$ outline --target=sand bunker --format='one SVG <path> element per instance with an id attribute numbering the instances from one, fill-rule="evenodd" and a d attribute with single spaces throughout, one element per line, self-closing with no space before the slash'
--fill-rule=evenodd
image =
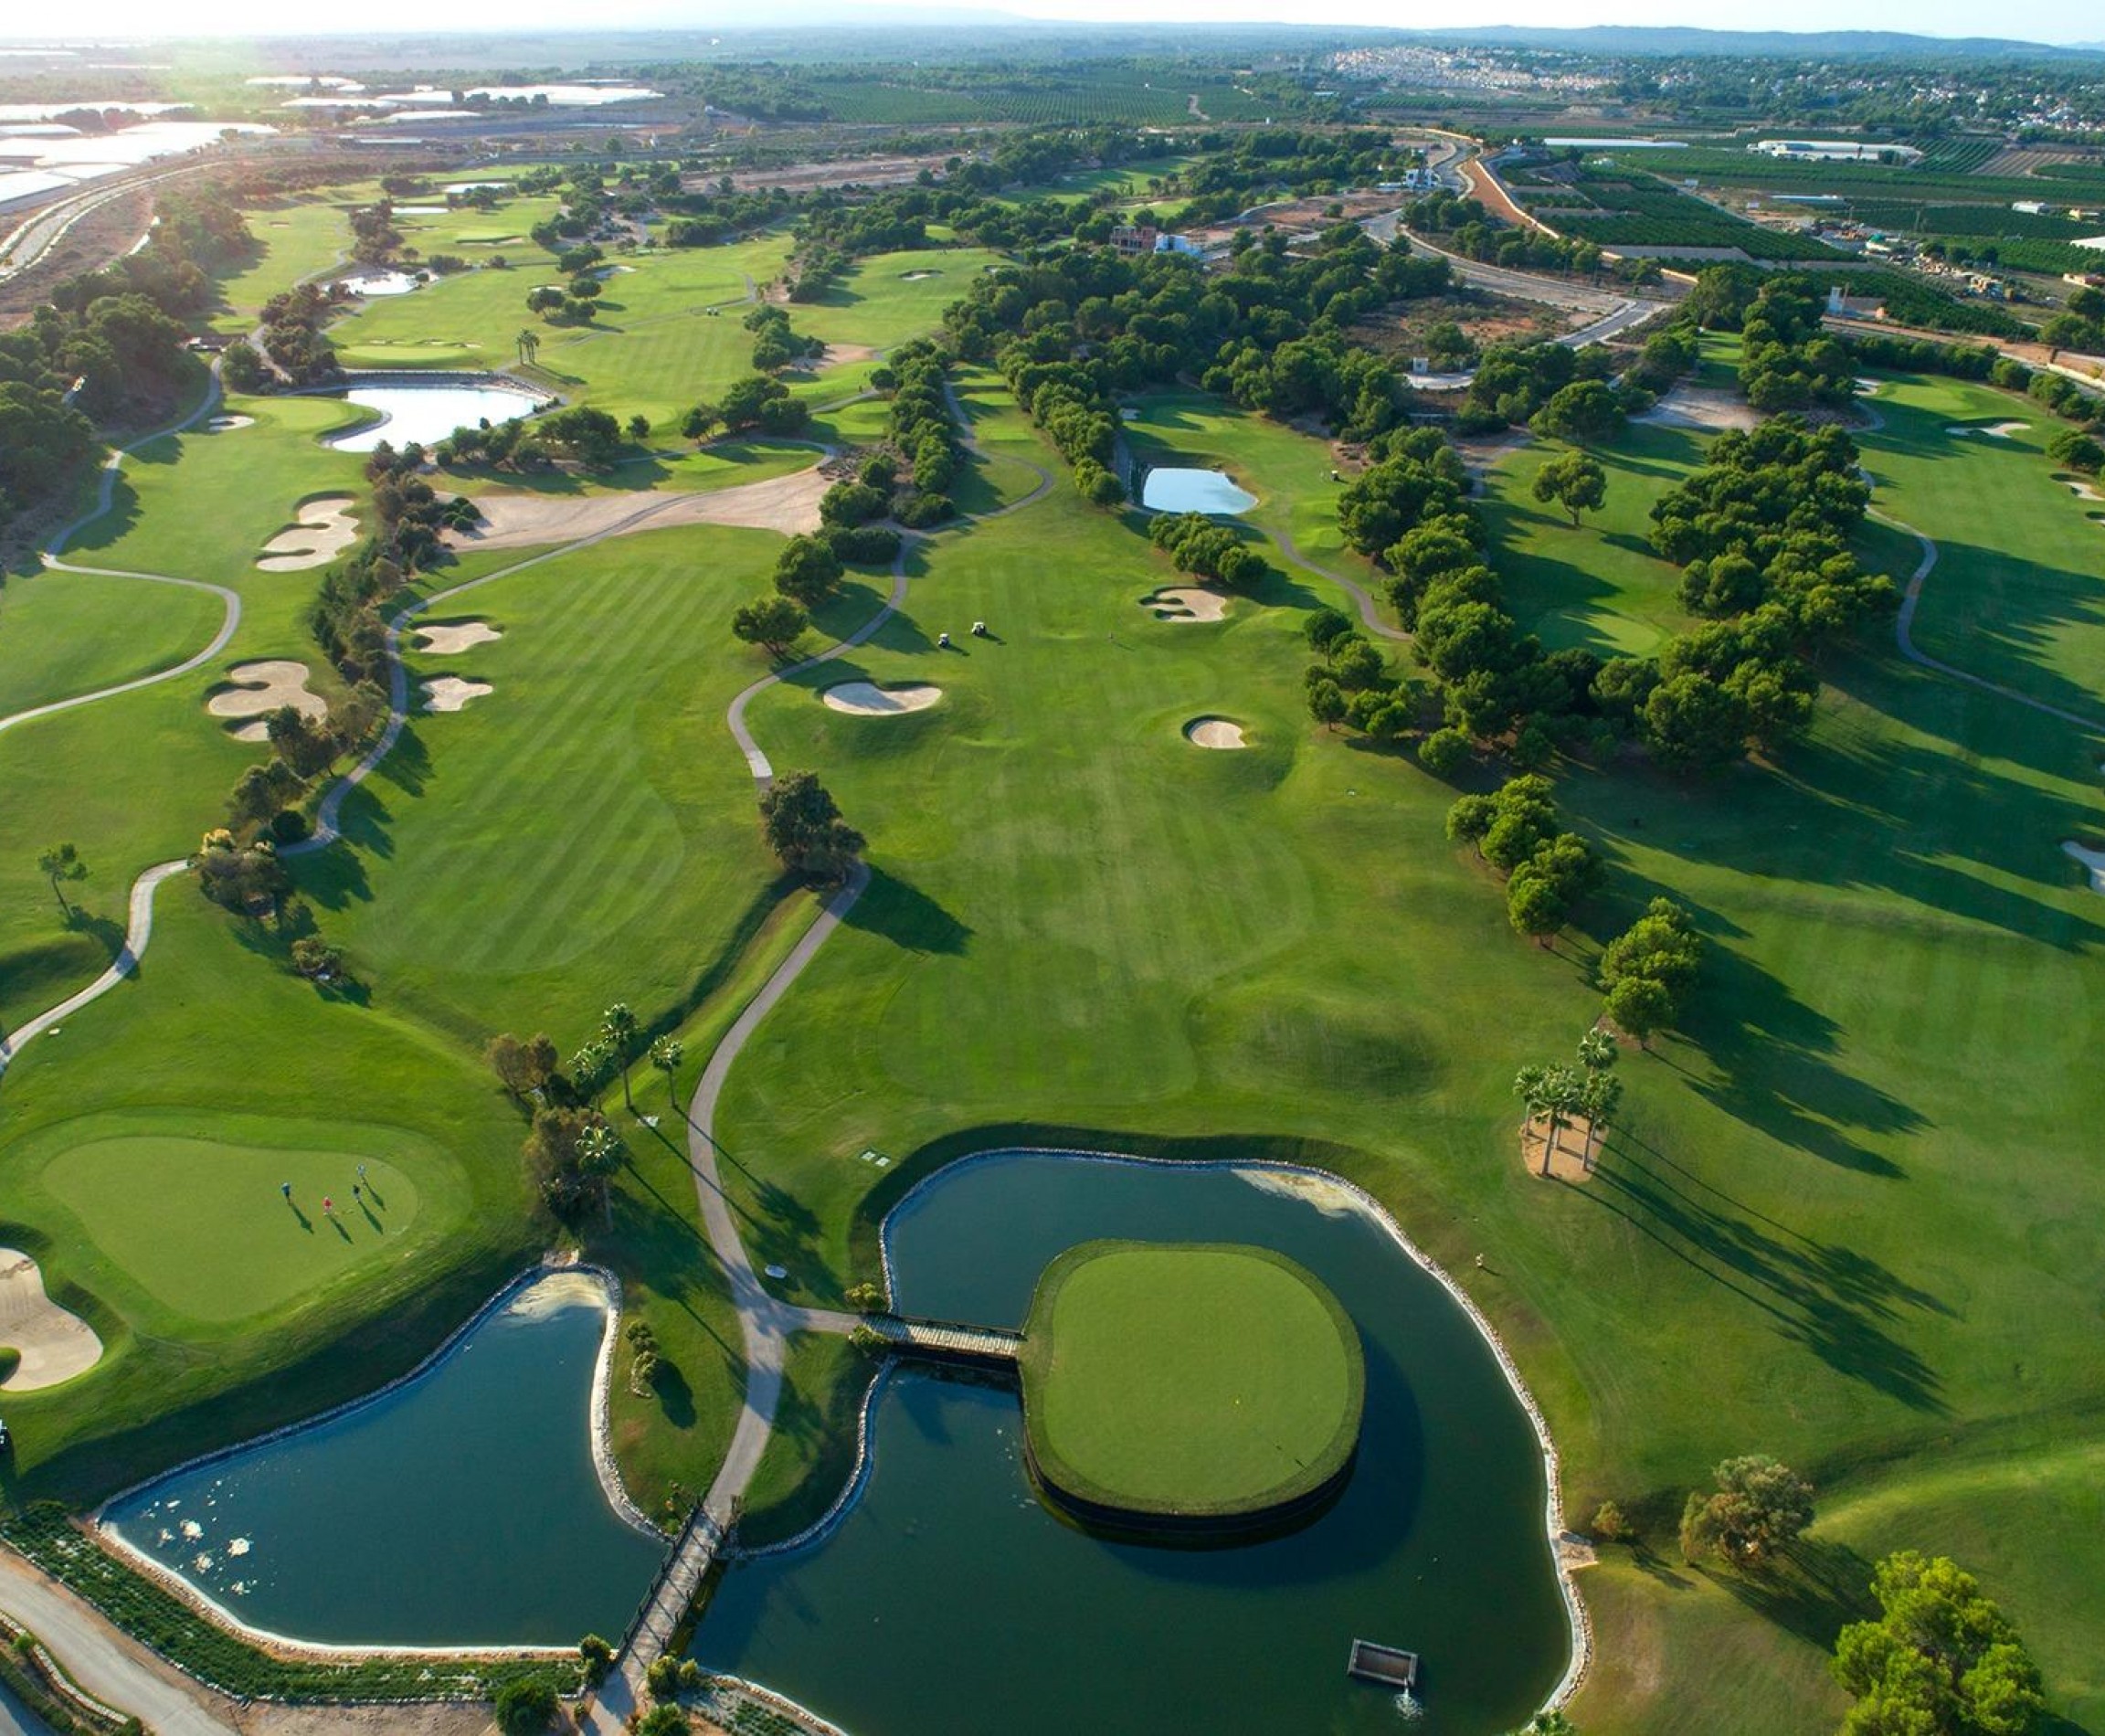
<path id="1" fill-rule="evenodd" d="M 873 360 L 879 353 L 873 347 L 865 345 L 829 343 L 812 365 L 817 369 L 824 369 L 850 364 Z"/>
<path id="2" fill-rule="evenodd" d="M 920 270 L 903 274 L 902 281 L 910 282 L 928 280 L 941 275 L 940 271 L 932 270 Z"/>
<path id="3" fill-rule="evenodd" d="M 92 1368 L 103 1350 L 98 1336 L 82 1319 L 48 1299 L 37 1262 L 16 1249 L 0 1247 L 0 1345 L 18 1352 L 19 1361 L 0 1378 L 0 1391 L 25 1392 L 56 1385 Z"/>
<path id="4" fill-rule="evenodd" d="M 2087 482 L 2064 478 L 2064 483 L 2077 498 L 2092 501 L 2105 501 L 2105 494 Z"/>
<path id="5" fill-rule="evenodd" d="M 297 523 L 271 538 L 255 564 L 259 570 L 273 572 L 302 570 L 324 565 L 354 545 L 357 538 L 357 526 L 349 511 L 355 503 L 350 495 L 329 495 L 305 502 L 296 508 Z"/>
<path id="6" fill-rule="evenodd" d="M 237 739 L 249 742 L 268 740 L 267 716 L 289 704 L 312 722 L 326 720 L 327 702 L 308 689 L 309 668 L 302 662 L 287 660 L 270 660 L 240 664 L 228 671 L 228 681 L 235 684 L 212 694 L 206 701 L 207 713 L 217 717 L 253 719 L 228 732 Z"/>
<path id="7" fill-rule="evenodd" d="M 1948 435 L 1955 437 L 1977 436 L 2008 440 L 2015 434 L 2026 430 L 2031 424 L 2019 420 L 2008 420 L 1991 425 L 1949 425 L 1945 430 Z"/>
<path id="8" fill-rule="evenodd" d="M 1243 749 L 1247 745 L 1241 726 L 1225 719 L 1217 717 L 1202 717 L 1192 721 L 1185 726 L 1183 733 L 1188 741 L 1199 747 L 1221 750 Z"/>
<path id="9" fill-rule="evenodd" d="M 471 701 L 488 694 L 493 691 L 491 683 L 448 675 L 431 679 L 419 683 L 425 698 L 421 709 L 429 713 L 449 713 L 460 711 Z"/>
<path id="10" fill-rule="evenodd" d="M 2085 846 L 2074 841 L 2065 841 L 2062 846 L 2065 852 L 2084 865 L 2089 872 L 2091 890 L 2105 894 L 2105 851 Z"/>
<path id="11" fill-rule="evenodd" d="M 853 681 L 829 688 L 820 694 L 823 704 L 833 710 L 857 715 L 892 715 L 930 708 L 941 698 L 941 688 L 932 685 L 913 683 L 884 689 L 868 682 Z"/>
<path id="12" fill-rule="evenodd" d="M 1149 609 L 1158 620 L 1198 622 L 1217 621 L 1224 618 L 1228 599 L 1219 593 L 1197 587 L 1164 587 L 1139 599 L 1142 607 Z"/>
<path id="13" fill-rule="evenodd" d="M 247 415 L 236 414 L 223 414 L 210 417 L 205 425 L 206 432 L 219 433 L 253 426 L 255 418 Z"/>
<path id="14" fill-rule="evenodd" d="M 493 493 L 475 498 L 483 518 L 468 531 L 448 531 L 446 539 L 452 546 L 500 549 L 563 544 L 590 536 L 622 535 L 671 526 L 707 524 L 774 530 L 786 535 L 809 534 L 820 527 L 819 503 L 832 482 L 815 467 L 787 476 L 706 492 L 644 492 L 568 498 L 533 494 Z"/>
<path id="15" fill-rule="evenodd" d="M 1865 376 L 1856 376 L 1853 382 L 1854 391 L 1860 396 L 1871 396 L 1877 394 L 1880 387 L 1880 382 L 1877 379 Z"/>
<path id="16" fill-rule="evenodd" d="M 1750 404 L 1731 392 L 1684 386 L 1673 387 L 1648 411 L 1632 419 L 1641 422 L 1710 431 L 1748 430 L 1759 426 L 1761 417 Z"/>
<path id="17" fill-rule="evenodd" d="M 502 639 L 502 632 L 482 620 L 470 620 L 461 622 L 419 626 L 413 630 L 420 642 L 417 648 L 421 652 L 436 655 L 453 654 Z"/>

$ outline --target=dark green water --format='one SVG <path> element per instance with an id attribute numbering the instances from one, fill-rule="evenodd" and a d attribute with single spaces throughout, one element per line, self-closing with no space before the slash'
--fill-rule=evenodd
<path id="1" fill-rule="evenodd" d="M 1019 1325 L 1042 1266 L 1065 1247 L 1096 1237 L 1254 1243 L 1285 1252 L 1324 1279 L 1358 1322 L 1368 1374 L 1363 1439 L 1352 1481 L 1336 1508 L 1288 1538 L 1200 1551 L 1103 1541 L 1060 1522 L 1034 1498 L 1020 1455 L 1020 1420 L 1013 1391 L 908 1371 L 889 1380 L 875 1406 L 870 1479 L 838 1529 L 805 1550 L 735 1566 L 718 1589 L 693 1647 L 699 1660 L 782 1690 L 859 1736 L 1075 1736 L 1075 1731 L 1352 1732 L 1397 1730 L 1403 1721 L 1390 1694 L 1344 1675 L 1354 1636 L 1415 1649 L 1424 1657 L 1423 1729 L 1447 1736 L 1486 1736 L 1524 1722 L 1560 1677 L 1570 1641 L 1545 1530 L 1543 1472 L 1532 1427 L 1465 1312 L 1370 1218 L 1331 1201 L 1328 1209 L 1227 1172 L 1018 1155 L 953 1170 L 916 1193 L 893 1220 L 890 1242 L 899 1306 L 910 1313 Z"/>
<path id="2" fill-rule="evenodd" d="M 108 1516 L 122 1537 L 175 1571 L 249 1625 L 301 1639 L 331 1643 L 411 1645 L 572 1644 L 588 1631 L 618 1635 L 652 1578 L 662 1547 L 621 1520 L 608 1506 L 591 1463 L 588 1426 L 591 1380 L 606 1316 L 600 1289 L 573 1275 L 542 1280 L 476 1327 L 450 1356 L 423 1379 L 344 1416 L 153 1484 L 112 1507 Z"/>

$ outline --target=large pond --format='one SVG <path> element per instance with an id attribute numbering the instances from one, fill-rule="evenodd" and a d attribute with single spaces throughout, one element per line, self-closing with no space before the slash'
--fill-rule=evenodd
<path id="1" fill-rule="evenodd" d="M 1193 512 L 1209 514 L 1240 514 L 1256 503 L 1256 497 L 1237 485 L 1223 472 L 1213 470 L 1177 467 L 1157 467 L 1147 471 L 1142 486 L 1142 504 L 1148 508 L 1169 513 Z"/>
<path id="2" fill-rule="evenodd" d="M 156 1482 L 111 1505 L 104 1519 L 122 1539 L 175 1572 L 249 1626 L 315 1642 L 413 1646 L 569 1645 L 588 1631 L 618 1635 L 651 1580 L 663 1547 L 615 1513 L 597 1479 L 590 1445 L 590 1390 L 607 1318 L 607 1296 L 598 1280 L 576 1273 L 542 1278 L 477 1324 L 437 1366 L 418 1380 L 346 1413 Z"/>
<path id="3" fill-rule="evenodd" d="M 1018 1325 L 1043 1265 L 1064 1248 L 1095 1237 L 1258 1243 L 1295 1257 L 1330 1286 L 1359 1326 L 1367 1358 L 1363 1436 L 1353 1477 L 1336 1507 L 1292 1535 L 1225 1548 L 1179 1549 L 1107 1541 L 1062 1522 L 1035 1499 L 1021 1458 L 1019 1403 L 1011 1389 L 904 1371 L 887 1380 L 874 1406 L 869 1479 L 836 1530 L 804 1549 L 737 1565 L 721 1583 L 693 1644 L 699 1660 L 786 1692 L 859 1736 L 1071 1736 L 1075 1730 L 1359 1732 L 1394 1730 L 1402 1710 L 1387 1690 L 1347 1679 L 1344 1665 L 1355 1636 L 1421 1652 L 1424 1728 L 1449 1736 L 1488 1736 L 1523 1723 L 1560 1679 L 1571 1642 L 1545 1528 L 1545 1476 L 1534 1431 L 1490 1350 L 1463 1309 L 1347 1191 L 1269 1171 L 1187 1168 L 1007 1153 L 947 1171 L 908 1198 L 888 1232 L 899 1307 L 923 1315 Z"/>
<path id="4" fill-rule="evenodd" d="M 407 383 L 353 386 L 341 395 L 348 401 L 380 413 L 383 419 L 332 439 L 329 444 L 341 450 L 369 453 L 384 441 L 398 449 L 411 441 L 429 446 L 451 434 L 459 427 L 478 425 L 483 418 L 495 423 L 532 414 L 539 401 L 525 392 L 492 386 L 433 383 L 428 385 Z"/>

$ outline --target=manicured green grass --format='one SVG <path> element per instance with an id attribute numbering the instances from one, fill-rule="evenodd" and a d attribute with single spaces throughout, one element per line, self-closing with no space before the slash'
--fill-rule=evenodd
<path id="1" fill-rule="evenodd" d="M 435 611 L 434 618 L 488 619 L 504 637 L 461 655 L 409 657 L 412 683 L 448 672 L 491 683 L 494 691 L 453 715 L 413 716 L 396 752 L 344 807 L 347 848 L 305 860 L 298 878 L 359 967 L 476 1043 L 494 1030 L 553 1030 L 567 1053 L 594 1032 L 602 1007 L 619 999 L 654 1014 L 684 1002 L 776 877 L 753 819 L 751 778 L 721 721 L 730 698 L 765 667 L 725 628 L 734 606 L 764 588 L 780 538 L 768 532 L 682 528 L 616 538 L 498 580 Z"/>
<path id="2" fill-rule="evenodd" d="M 11 577 L 0 590 L 0 715 L 113 684 L 183 661 L 209 640 L 224 617 L 222 603 L 209 594 L 186 588 L 49 570 Z"/>
<path id="3" fill-rule="evenodd" d="M 1264 1249 L 1226 1245 L 1091 1243 L 1063 1254 L 1042 1276 L 1025 1325 L 1022 1406 L 1035 1466 L 1057 1494 L 1138 1516 L 1221 1519 L 1274 1508 L 1323 1488 L 1349 1460 L 1358 1438 L 1364 1375 L 1357 1331 L 1334 1297 L 1304 1268 Z"/>
<path id="4" fill-rule="evenodd" d="M 967 295 L 974 280 L 1004 256 L 985 249 L 957 248 L 877 254 L 858 260 L 817 300 L 788 304 L 793 329 L 831 342 L 885 349 L 937 328 L 944 309 Z"/>
<path id="5" fill-rule="evenodd" d="M 1152 622 L 1133 603 L 1166 576 L 1136 531 L 1055 491 L 1030 511 L 942 541 L 917 566 L 906 616 L 825 677 L 936 682 L 946 696 L 932 711 L 884 721 L 838 718 L 791 687 L 763 697 L 752 721 L 777 765 L 815 765 L 871 842 L 876 882 L 734 1074 L 722 1118 L 757 1254 L 842 1282 L 871 1272 L 873 1217 L 933 1156 L 875 1184 L 859 1149 L 953 1151 L 1026 1132 L 1142 1149 L 1193 1135 L 1322 1142 L 1471 1286 L 1515 1350 L 1563 1449 L 1570 1509 L 1582 1519 L 1603 1497 L 1667 1508 L 1729 1452 L 1774 1451 L 1841 1489 L 1858 1468 L 2030 1413 L 2052 1442 L 2089 1439 L 2080 1406 L 2104 1396 L 2080 1321 L 2099 1185 L 2072 1133 L 2100 1107 L 2096 1073 L 2080 1065 L 2105 913 L 2057 842 L 2102 817 L 2089 744 L 2076 731 L 1904 666 L 1882 643 L 1831 661 L 1819 725 L 1782 763 L 1702 784 L 1570 768 L 1558 799 L 1609 861 L 1607 889 L 1548 958 L 1510 935 L 1494 881 L 1440 839 L 1451 790 L 1407 761 L 1312 729 L 1301 710 L 1299 618 L 1328 588 L 1285 577 L 1217 629 Z M 1508 1086 L 1516 1064 L 1563 1056 L 1600 1007 L 1591 975 L 1599 943 L 1659 892 L 1690 903 L 1711 954 L 1686 1032 L 1624 1062 L 1630 1107 L 1592 1184 L 1545 1187 L 1517 1160 Z M 1262 457 L 1285 430 L 1232 448 L 1211 429 L 1205 442 L 1267 501 L 1291 498 Z M 1215 756 L 1185 746 L 1178 727 L 1206 711 L 1243 720 L 1253 747 Z M 1660 1685 L 1615 1728 L 1671 1728 L 1680 1696 Z M 1002 642 L 936 651 L 935 632 L 987 619 Z M 1603 557 L 1592 527 L 1571 534 L 1574 566 Z M 1887 503 L 1916 523 L 1928 505 L 1906 484 Z M 2021 561 L 2033 528 L 2013 518 L 2000 531 Z"/>
<path id="6" fill-rule="evenodd" d="M 264 1312 L 354 1265 L 378 1259 L 417 1221 L 419 1195 L 409 1174 L 378 1154 L 401 1146 L 403 1134 L 336 1123 L 319 1130 L 330 1148 L 248 1142 L 223 1127 L 184 1134 L 166 1130 L 170 1118 L 153 1117 L 161 1126 L 153 1132 L 82 1136 L 49 1162 L 43 1181 L 100 1250 L 166 1307 L 203 1322 L 222 1325 Z M 420 1167 L 429 1167 L 437 1150 L 411 1138 Z M 283 1140 L 289 1127 L 262 1137 Z"/>

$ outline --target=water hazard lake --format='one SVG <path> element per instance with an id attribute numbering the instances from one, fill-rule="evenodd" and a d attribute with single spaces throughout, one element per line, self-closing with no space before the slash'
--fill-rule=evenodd
<path id="1" fill-rule="evenodd" d="M 1223 472 L 1212 470 L 1178 467 L 1156 467 L 1146 471 L 1142 486 L 1142 504 L 1148 508 L 1169 513 L 1194 512 L 1210 514 L 1241 514 L 1256 503 L 1256 497 L 1240 487 Z"/>
<path id="2" fill-rule="evenodd" d="M 1423 1729 L 1452 1736 L 1488 1736 L 1524 1722 L 1560 1677 L 1571 1644 L 1544 1523 L 1544 1472 L 1534 1432 L 1488 1347 L 1454 1299 L 1339 1189 L 1312 1189 L 1274 1172 L 1132 1165 L 1044 1155 L 1010 1155 L 949 1170 L 908 1198 L 888 1230 L 898 1307 L 909 1313 L 1018 1325 L 1043 1265 L 1067 1246 L 1098 1237 L 1256 1243 L 1291 1255 L 1328 1284 L 1359 1327 L 1368 1364 L 1364 1425 L 1357 1465 L 1338 1505 L 1291 1535 L 1222 1548 L 1180 1549 L 1103 1540 L 1058 1519 L 1036 1499 L 1021 1460 L 1021 1416 L 1013 1389 L 908 1371 L 889 1377 L 874 1406 L 869 1481 L 837 1529 L 804 1550 L 736 1565 L 719 1586 L 693 1646 L 698 1659 L 787 1693 L 860 1736 L 1071 1736 L 1077 1729 L 1385 1731 L 1402 1721 L 1390 1693 L 1345 1677 L 1349 1642 L 1359 1636 L 1422 1653 Z"/>
<path id="3" fill-rule="evenodd" d="M 105 1518 L 118 1534 L 253 1627 L 313 1642 L 416 1646 L 570 1645 L 587 1631 L 618 1635 L 651 1582 L 663 1548 L 615 1513 L 598 1482 L 590 1454 L 590 1388 L 606 1318 L 604 1288 L 585 1274 L 541 1278 L 476 1325 L 444 1360 L 420 1379 L 341 1416 L 161 1480 L 111 1505 Z"/>
<path id="4" fill-rule="evenodd" d="M 412 441 L 429 445 L 450 435 L 458 427 L 477 425 L 485 418 L 494 424 L 532 414 L 539 401 L 527 394 L 502 386 L 433 383 L 426 386 L 413 383 L 354 386 L 340 395 L 349 402 L 380 412 L 384 419 L 329 440 L 340 451 L 370 452 L 384 441 L 397 449 Z"/>

